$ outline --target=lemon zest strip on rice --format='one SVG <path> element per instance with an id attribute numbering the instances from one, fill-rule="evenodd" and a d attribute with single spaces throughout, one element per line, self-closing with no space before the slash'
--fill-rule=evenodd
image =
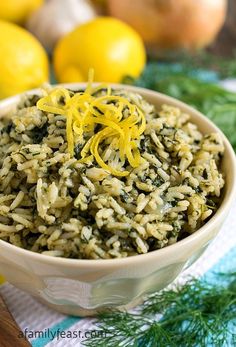
<path id="1" fill-rule="evenodd" d="M 99 149 L 104 140 L 107 144 L 111 138 L 117 138 L 115 150 L 119 150 L 120 162 L 124 164 L 126 157 L 131 167 L 135 168 L 139 166 L 142 160 L 137 143 L 141 135 L 145 131 L 146 125 L 146 120 L 143 112 L 138 106 L 133 104 L 123 96 L 115 95 L 111 95 L 111 87 L 103 84 L 94 88 L 92 87 L 93 79 L 93 72 L 90 71 L 88 84 L 84 92 L 79 92 L 71 96 L 70 91 L 62 87 L 56 88 L 40 99 L 37 103 L 37 109 L 50 113 L 62 115 L 66 116 L 66 134 L 68 146 L 68 151 L 73 157 L 75 145 L 79 142 L 82 146 L 80 162 L 87 162 L 95 159 L 99 166 L 116 176 L 127 176 L 130 171 L 119 170 L 113 167 L 111 163 L 105 163 L 100 154 Z M 98 97 L 94 96 L 101 90 L 106 90 L 106 95 Z M 103 128 L 91 136 L 91 134 L 98 125 L 102 126 Z M 128 114 L 124 119 L 124 108 Z M 86 139 L 90 133 L 90 139 Z"/>

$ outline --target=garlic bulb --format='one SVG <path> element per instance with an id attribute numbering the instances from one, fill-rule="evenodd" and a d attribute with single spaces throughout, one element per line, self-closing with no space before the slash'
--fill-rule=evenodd
<path id="1" fill-rule="evenodd" d="M 92 19 L 96 17 L 96 13 L 90 2 L 87 0 L 48 0 L 38 11 L 34 12 L 28 21 L 27 26 L 28 30 L 32 32 L 41 42 L 48 51 L 51 51 L 58 40 L 67 33 L 73 30 L 75 27 Z"/>

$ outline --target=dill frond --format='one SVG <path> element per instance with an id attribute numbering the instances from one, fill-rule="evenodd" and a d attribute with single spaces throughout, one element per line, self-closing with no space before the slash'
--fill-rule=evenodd
<path id="1" fill-rule="evenodd" d="M 96 323 L 96 327 L 105 333 L 83 341 L 83 345 L 91 347 L 174 347 L 201 347 L 210 346 L 219 347 L 236 345 L 236 273 L 229 274 L 217 274 L 220 281 L 223 276 L 223 284 L 215 286 L 205 280 L 191 279 L 183 286 L 177 286 L 171 289 L 161 291 L 148 297 L 148 298 L 140 308 L 139 313 L 132 313 L 116 311 L 112 311 L 100 314 Z M 157 319 L 157 315 L 161 315 L 161 319 Z"/>

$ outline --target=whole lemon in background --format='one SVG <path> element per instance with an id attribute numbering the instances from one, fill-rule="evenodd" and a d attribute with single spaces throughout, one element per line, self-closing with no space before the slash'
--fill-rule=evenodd
<path id="1" fill-rule="evenodd" d="M 44 0 L 1 0 L 0 3 L 0 19 L 9 21 L 14 22 L 19 24 L 23 24 L 30 14 L 38 8 L 43 4 Z"/>
<path id="2" fill-rule="evenodd" d="M 122 78 L 127 75 L 135 77 L 139 76 L 143 69 L 146 61 L 146 55 L 143 42 L 139 35 L 129 26 L 119 20 L 109 17 L 99 17 L 91 21 L 78 27 L 73 31 L 62 38 L 58 43 L 55 49 L 53 62 L 56 77 L 59 82 L 73 82 L 86 81 L 88 76 L 88 69 L 95 68 L 95 81 L 114 82 L 121 82 Z"/>
<path id="3" fill-rule="evenodd" d="M 0 20 L 0 55 L 1 59 L 0 66 L 0 98 L 6 97 L 37 87 L 44 82 L 48 81 L 49 70 L 48 63 L 48 59 L 46 53 L 37 39 L 24 29 L 14 24 Z"/>

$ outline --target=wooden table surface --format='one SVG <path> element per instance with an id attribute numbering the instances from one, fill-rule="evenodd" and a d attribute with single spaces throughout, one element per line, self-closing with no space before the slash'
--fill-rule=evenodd
<path id="1" fill-rule="evenodd" d="M 16 323 L 6 306 L 0 294 L 0 347 L 30 347 L 31 345 L 22 335 L 22 333 Z"/>

